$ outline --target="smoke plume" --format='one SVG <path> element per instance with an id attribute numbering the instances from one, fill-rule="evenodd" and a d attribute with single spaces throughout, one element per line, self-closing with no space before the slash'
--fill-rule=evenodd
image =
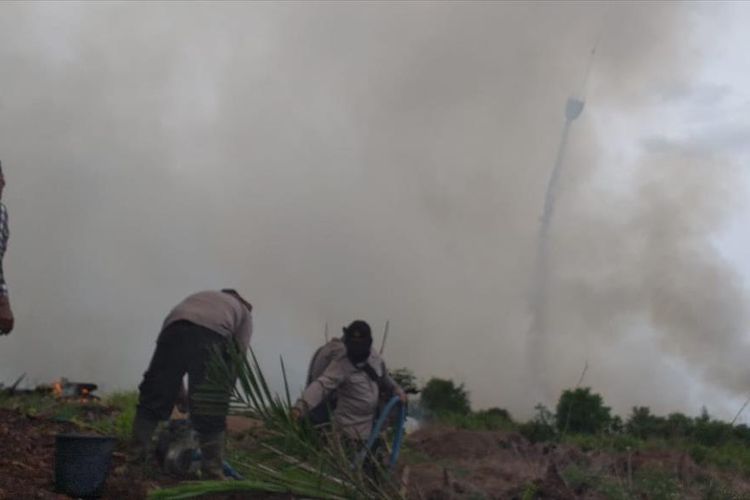
<path id="1" fill-rule="evenodd" d="M 0 153 L 5 169 L 12 236 L 5 265 L 18 327 L 10 337 L 0 339 L 0 375 L 5 381 L 24 371 L 36 382 L 63 376 L 94 381 L 108 388 L 133 388 L 146 367 L 163 315 L 184 296 L 197 290 L 230 286 L 240 289 L 255 306 L 256 330 L 252 343 L 271 372 L 282 353 L 294 379 L 302 381 L 308 357 L 322 340 L 325 321 L 336 329 L 354 318 L 367 319 L 376 331 L 392 320 L 386 358 L 391 366 L 410 366 L 420 377 L 441 376 L 467 383 L 475 406 L 501 406 L 523 416 L 540 395 L 530 382 L 540 372 L 548 395 L 573 384 L 586 360 L 593 385 L 620 411 L 635 403 L 693 411 L 694 384 L 705 383 L 739 395 L 748 373 L 738 368 L 743 352 L 744 290 L 710 243 L 738 190 L 735 171 L 722 159 L 678 145 L 658 151 L 641 148 L 630 164 L 628 185 L 611 188 L 618 176 L 603 151 L 613 140 L 596 109 L 627 117 L 653 105 L 659 93 L 687 77 L 696 57 L 684 35 L 690 24 L 689 7 L 681 4 L 595 3 L 166 3 L 3 4 L 0 8 Z M 538 367 L 526 362 L 529 291 L 544 190 L 557 147 L 566 97 L 580 91 L 590 49 L 600 41 L 583 116 L 574 124 L 550 238 L 552 262 L 549 339 Z M 681 374 L 686 366 L 696 379 L 687 382 Z"/>

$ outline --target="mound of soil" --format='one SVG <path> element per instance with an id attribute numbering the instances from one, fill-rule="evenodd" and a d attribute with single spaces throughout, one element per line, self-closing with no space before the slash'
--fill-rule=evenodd
<path id="1" fill-rule="evenodd" d="M 564 453 L 554 448 L 531 444 L 519 434 L 499 431 L 470 431 L 438 427 L 421 429 L 408 437 L 409 449 L 423 457 L 423 461 L 410 465 L 409 497 L 413 498 L 440 499 L 456 499 L 477 497 L 510 499 L 523 496 L 526 485 L 536 485 L 536 492 L 549 491 L 549 498 L 573 498 L 561 478 L 550 457 L 555 456 L 560 463 L 567 461 Z"/>
<path id="2" fill-rule="evenodd" d="M 15 410 L 0 408 L 0 500 L 36 499 L 45 500 L 70 498 L 55 491 L 54 479 L 55 455 L 55 436 L 60 433 L 82 432 L 74 423 L 58 421 L 47 417 L 34 417 Z M 122 447 L 113 454 L 112 466 L 103 493 L 103 499 L 145 499 L 149 491 L 178 484 L 179 480 L 153 470 L 147 470 L 127 463 L 127 451 Z M 230 433 L 238 433 L 257 426 L 256 422 L 233 416 L 228 422 Z M 247 495 L 214 495 L 202 497 L 211 500 L 224 500 L 247 498 Z M 252 498 L 265 499 L 289 498 L 288 496 L 260 494 Z M 106 408 L 100 408 L 95 410 L 107 414 Z"/>
<path id="3" fill-rule="evenodd" d="M 0 499 L 65 499 L 69 497 L 55 492 L 54 477 L 55 435 L 59 433 L 76 432 L 81 431 L 73 423 L 59 422 L 46 418 L 29 416 L 14 410 L 0 409 L 0 489 Z M 126 454 L 116 451 L 113 456 L 113 466 L 104 490 L 104 498 L 121 499 L 143 499 L 151 488 L 176 483 L 168 478 L 156 480 L 144 477 L 144 472 L 126 467 Z"/>
<path id="4" fill-rule="evenodd" d="M 67 497 L 53 493 L 54 463 L 54 434 L 74 431 L 75 427 L 71 424 L 57 423 L 29 417 L 13 411 L 0 409 L 0 481 L 0 498 L 27 498 L 54 499 Z"/>

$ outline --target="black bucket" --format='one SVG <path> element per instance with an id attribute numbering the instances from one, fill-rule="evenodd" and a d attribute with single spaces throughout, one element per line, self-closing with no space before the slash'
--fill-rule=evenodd
<path id="1" fill-rule="evenodd" d="M 57 491 L 77 498 L 86 497 L 96 497 L 100 496 L 110 468 L 112 455 L 116 443 L 115 438 L 76 434 L 57 434 L 56 439 L 55 470 L 55 482 Z"/>

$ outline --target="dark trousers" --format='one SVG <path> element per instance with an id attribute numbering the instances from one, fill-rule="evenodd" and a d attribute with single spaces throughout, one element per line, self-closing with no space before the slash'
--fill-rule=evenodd
<path id="1" fill-rule="evenodd" d="M 378 484 L 384 471 L 384 461 L 385 443 L 382 438 L 378 437 L 373 444 L 372 448 L 368 450 L 361 465 L 361 469 L 364 476 L 374 483 Z M 342 435 L 342 445 L 348 456 L 357 457 L 363 450 L 366 445 L 366 440 L 354 439 Z"/>
<path id="2" fill-rule="evenodd" d="M 225 430 L 229 397 L 234 381 L 226 387 L 226 411 L 213 410 L 208 414 L 203 414 L 195 408 L 194 392 L 206 379 L 207 364 L 212 358 L 217 347 L 226 352 L 230 346 L 227 339 L 213 331 L 186 321 L 179 321 L 168 326 L 160 335 L 157 346 L 139 389 L 138 416 L 155 421 L 167 420 L 171 414 L 179 393 L 184 375 L 188 374 L 189 390 L 189 405 L 192 424 L 196 431 L 202 434 L 209 434 Z"/>

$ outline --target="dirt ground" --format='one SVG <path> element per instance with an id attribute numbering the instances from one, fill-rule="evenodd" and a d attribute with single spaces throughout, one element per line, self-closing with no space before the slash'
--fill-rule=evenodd
<path id="1" fill-rule="evenodd" d="M 410 499 L 423 500 L 495 499 L 500 500 L 542 499 L 571 500 L 575 499 L 596 500 L 614 497 L 588 487 L 572 484 L 564 479 L 564 472 L 569 466 L 584 469 L 606 479 L 611 484 L 624 486 L 642 471 L 662 472 L 674 478 L 679 496 L 664 496 L 658 498 L 678 498 L 686 500 L 708 498 L 701 486 L 711 481 L 731 487 L 733 494 L 728 496 L 720 495 L 712 498 L 750 498 L 750 482 L 745 478 L 713 469 L 699 468 L 686 453 L 675 450 L 622 452 L 583 451 L 572 446 L 552 444 L 531 444 L 519 434 L 510 432 L 471 431 L 434 427 L 418 431 L 408 437 L 410 456 L 405 460 L 408 464 L 408 494 Z M 644 499 L 657 498 L 653 495 L 635 494 L 632 498 Z"/>
<path id="2" fill-rule="evenodd" d="M 510 499 L 522 498 L 528 484 L 536 485 L 536 498 L 552 498 L 559 499 L 578 498 L 565 484 L 559 474 L 560 467 L 576 458 L 574 450 L 560 450 L 549 447 L 531 445 L 519 434 L 499 432 L 458 430 L 445 428 L 428 428 L 417 432 L 408 438 L 410 450 L 417 455 L 410 457 L 408 489 L 410 498 L 419 499 L 487 498 Z"/>
<path id="3" fill-rule="evenodd" d="M 60 433 L 81 432 L 74 424 L 67 422 L 58 422 L 46 417 L 33 417 L 18 411 L 0 408 L 0 500 L 37 499 L 41 500 L 66 499 L 70 497 L 55 492 L 54 476 L 55 458 L 55 436 Z M 120 448 L 113 455 L 112 466 L 101 498 L 117 500 L 145 499 L 148 492 L 157 488 L 179 484 L 177 479 L 127 464 L 127 450 Z M 241 432 L 258 425 L 252 421 L 239 417 L 228 417 L 228 432 L 233 433 Z M 223 495 L 202 497 L 211 500 L 231 500 L 235 498 L 250 498 L 246 496 L 231 496 Z M 280 499 L 289 497 L 282 495 L 271 497 L 265 494 L 251 497 L 260 500 L 271 498 Z"/>
<path id="4" fill-rule="evenodd" d="M 609 497 L 592 488 L 574 484 L 564 479 L 567 468 L 574 466 L 605 476 L 614 484 L 624 484 L 641 470 L 649 468 L 667 472 L 682 484 L 679 496 L 670 498 L 696 499 L 705 498 L 705 494 L 691 486 L 698 477 L 708 478 L 730 486 L 744 498 L 750 498 L 750 482 L 744 478 L 698 467 L 685 452 L 665 451 L 607 453 L 599 451 L 584 452 L 574 446 L 547 444 L 531 444 L 519 434 L 510 432 L 469 431 L 431 426 L 408 436 L 400 473 L 407 477 L 408 499 L 421 500 L 518 499 L 597 500 Z M 68 497 L 55 492 L 54 483 L 55 434 L 78 431 L 73 424 L 40 417 L 33 417 L 14 410 L 0 409 L 0 499 L 63 499 Z M 126 465 L 127 450 L 120 449 L 114 454 L 112 469 L 106 483 L 103 499 L 142 499 L 154 488 L 177 484 L 174 478 Z M 233 417 L 229 422 L 230 433 L 241 432 L 257 424 Z M 641 495 L 632 498 L 652 498 Z M 234 498 L 251 498 L 246 495 Z M 270 498 L 264 495 L 255 498 Z"/>
<path id="5" fill-rule="evenodd" d="M 54 474 L 55 434 L 81 431 L 72 423 L 58 422 L 45 418 L 32 417 L 13 410 L 0 409 L 0 469 L 0 499 L 67 499 L 67 496 L 55 493 Z M 175 484 L 174 480 L 166 478 L 159 481 L 145 477 L 143 472 L 126 467 L 126 454 L 119 450 L 113 454 L 112 469 L 105 486 L 104 497 L 115 499 L 143 499 L 147 491 L 161 485 Z"/>

